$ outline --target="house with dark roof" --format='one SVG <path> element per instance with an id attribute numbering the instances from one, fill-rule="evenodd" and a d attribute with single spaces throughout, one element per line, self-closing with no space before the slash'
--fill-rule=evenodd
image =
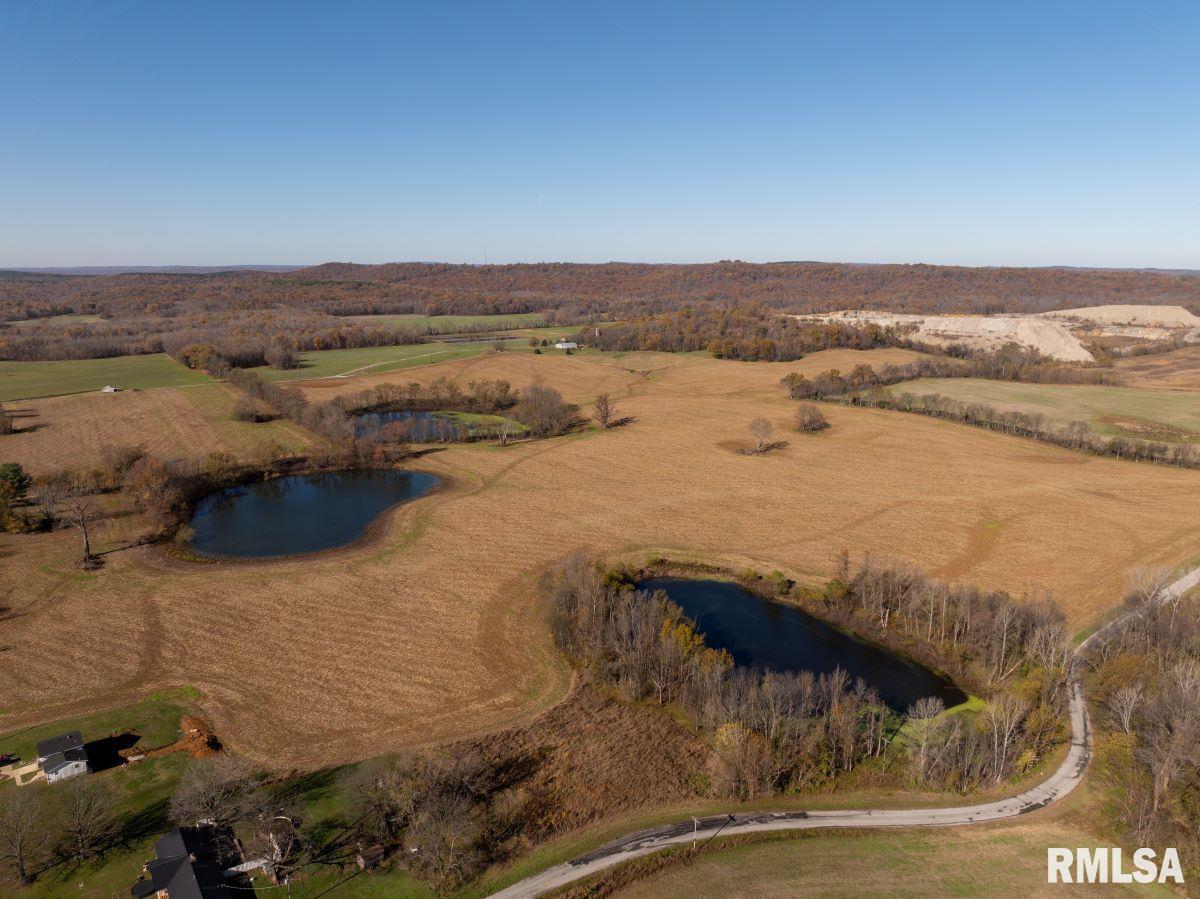
<path id="1" fill-rule="evenodd" d="M 73 731 L 37 743 L 37 764 L 50 783 L 88 773 L 91 769 L 80 731 Z"/>
<path id="2" fill-rule="evenodd" d="M 206 827 L 178 827 L 155 842 L 156 858 L 145 865 L 143 878 L 138 880 L 131 889 L 131 894 L 138 899 L 153 897 L 157 899 L 232 899 L 233 894 L 226 884 L 223 867 L 219 860 L 212 828 Z"/>

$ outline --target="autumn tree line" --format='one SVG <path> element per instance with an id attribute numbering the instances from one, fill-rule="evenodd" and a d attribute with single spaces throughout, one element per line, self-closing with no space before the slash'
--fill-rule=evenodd
<path id="1" fill-rule="evenodd" d="M 1017 602 L 1005 593 L 945 585 L 903 565 L 865 560 L 853 572 L 848 566 L 818 594 L 803 601 L 820 616 L 957 676 L 990 700 L 979 715 L 943 715 L 940 700 L 925 699 L 906 711 L 915 737 L 898 750 L 891 746 L 904 719 L 888 708 L 873 690 L 839 670 L 829 675 L 748 671 L 734 666 L 728 654 L 706 646 L 702 634 L 665 595 L 639 591 L 626 573 L 603 571 L 577 557 L 564 564 L 550 583 L 555 638 L 562 651 L 592 678 L 618 691 L 625 699 L 676 705 L 709 736 L 711 789 L 715 794 L 742 798 L 818 788 L 870 760 L 898 751 L 905 762 L 906 780 L 925 787 L 966 792 L 1026 773 L 1064 736 L 1066 635 L 1062 616 L 1050 601 Z M 769 592 L 785 594 L 793 588 L 786 579 L 776 578 Z"/>
<path id="2" fill-rule="evenodd" d="M 728 306 L 709 304 L 649 316 L 645 315 L 603 326 L 586 326 L 580 329 L 579 339 L 588 346 L 611 351 L 654 351 L 677 352 L 707 351 L 717 358 L 751 361 L 792 361 L 817 351 L 838 348 L 866 350 L 890 346 L 919 347 L 898 329 L 874 324 L 854 325 L 799 320 L 762 305 Z"/>
<path id="3" fill-rule="evenodd" d="M 893 391 L 887 387 L 920 378 L 970 377 L 1034 383 L 1108 384 L 1112 378 L 1102 369 L 1089 369 L 1049 362 L 1012 344 L 995 353 L 975 355 L 966 359 L 922 359 L 903 365 L 886 364 L 876 369 L 863 363 L 844 375 L 833 369 L 810 378 L 794 371 L 779 382 L 793 400 L 819 400 L 926 415 L 1114 458 L 1193 468 L 1200 467 L 1200 446 L 1191 443 L 1155 441 L 1123 436 L 1106 437 L 1085 421 L 1075 421 L 1062 425 L 1048 420 L 1044 414 L 998 409 L 985 403 L 957 400 L 940 395 Z"/>
<path id="4" fill-rule="evenodd" d="M 1098 713 L 1093 717 L 1097 728 L 1097 770 L 1107 788 L 1110 802 L 1131 846 L 1176 846 L 1189 871 L 1200 869 L 1200 596 L 1183 597 L 1164 590 L 1170 578 L 1165 572 L 1140 572 L 1126 600 L 1126 615 L 1101 633 L 1086 658 L 1089 695 Z"/>
<path id="5" fill-rule="evenodd" d="M 457 411 L 488 414 L 502 414 L 521 425 L 522 435 L 540 438 L 562 435 L 581 423 L 577 407 L 566 402 L 556 389 L 546 384 L 530 384 L 516 392 L 506 380 L 485 380 L 469 382 L 464 389 L 458 382 L 442 377 L 427 385 L 416 382 L 404 384 L 383 383 L 371 389 L 318 404 L 310 403 L 300 391 L 266 381 L 253 372 L 235 371 L 228 374 L 228 381 L 245 395 L 235 408 L 235 416 L 247 420 L 263 421 L 277 414 L 360 453 L 373 446 L 391 457 L 405 453 L 410 436 L 410 426 L 402 420 L 380 425 L 363 426 L 362 418 L 373 413 Z M 444 442 L 473 439 L 497 439 L 504 443 L 518 433 L 503 422 L 496 425 L 471 429 L 463 427 L 448 431 Z"/>

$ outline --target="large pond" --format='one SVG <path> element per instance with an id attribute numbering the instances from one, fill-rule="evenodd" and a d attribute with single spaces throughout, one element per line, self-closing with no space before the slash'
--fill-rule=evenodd
<path id="1" fill-rule="evenodd" d="M 244 558 L 262 558 L 306 553 L 345 545 L 361 537 L 370 523 L 390 506 L 420 497 L 439 482 L 430 474 L 397 470 L 350 470 L 283 477 L 218 491 L 198 502 L 191 522 L 192 536 L 189 547 L 199 555 Z"/>
<path id="2" fill-rule="evenodd" d="M 948 680 L 921 665 L 839 631 L 798 608 L 759 597 L 728 581 L 656 577 L 638 585 L 644 590 L 662 590 L 699 626 L 709 646 L 728 650 L 736 665 L 776 671 L 811 671 L 818 674 L 831 672 L 838 667 L 876 689 L 888 706 L 902 712 L 919 699 L 928 696 L 940 697 L 948 708 L 968 698 Z"/>

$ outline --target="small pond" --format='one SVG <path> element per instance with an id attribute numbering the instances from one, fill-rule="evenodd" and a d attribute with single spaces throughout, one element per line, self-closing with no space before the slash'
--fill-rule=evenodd
<path id="1" fill-rule="evenodd" d="M 362 536 L 369 524 L 389 507 L 422 496 L 439 482 L 435 476 L 418 472 L 395 470 L 349 470 L 283 477 L 218 491 L 201 500 L 196 506 L 191 523 L 193 533 L 189 546 L 195 553 L 206 556 L 260 558 L 299 554 L 347 545 Z"/>
<path id="2" fill-rule="evenodd" d="M 945 678 L 928 669 L 876 645 L 853 638 L 796 607 L 764 599 L 729 581 L 678 578 L 653 578 L 640 583 L 640 590 L 664 591 L 705 634 L 707 645 L 728 651 L 738 666 L 780 671 L 810 670 L 816 674 L 832 672 L 837 666 L 875 688 L 887 705 L 903 713 L 908 706 L 926 696 L 940 697 L 948 708 L 965 701 L 966 695 Z"/>
<path id="3" fill-rule="evenodd" d="M 406 422 L 406 439 L 415 443 L 453 442 L 463 439 L 464 435 L 487 435 L 506 420 L 500 415 L 483 415 L 442 411 L 420 411 L 402 410 L 364 413 L 355 416 L 355 432 L 358 437 L 367 437 L 394 422 Z M 512 422 L 513 433 L 523 432 L 525 427 Z"/>

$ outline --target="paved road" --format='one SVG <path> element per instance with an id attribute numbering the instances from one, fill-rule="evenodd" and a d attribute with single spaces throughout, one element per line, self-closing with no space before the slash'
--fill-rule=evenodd
<path id="1" fill-rule="evenodd" d="M 530 876 L 493 895 L 492 899 L 528 899 L 621 863 L 670 847 L 721 835 L 836 827 L 857 828 L 967 825 L 1010 818 L 1029 813 L 1064 798 L 1082 781 L 1091 758 L 1091 727 L 1080 682 L 1075 675 L 1075 660 L 1069 666 L 1072 675 L 1068 708 L 1072 735 L 1068 754 L 1057 770 L 1039 785 L 1011 798 L 976 805 L 919 809 L 889 809 L 731 814 L 700 819 L 698 825 L 691 820 L 626 835 L 585 855 Z M 1200 567 L 1159 592 L 1162 601 L 1180 595 L 1200 584 Z M 1073 657 L 1078 660 L 1097 639 L 1117 622 L 1112 623 L 1082 642 Z"/>

